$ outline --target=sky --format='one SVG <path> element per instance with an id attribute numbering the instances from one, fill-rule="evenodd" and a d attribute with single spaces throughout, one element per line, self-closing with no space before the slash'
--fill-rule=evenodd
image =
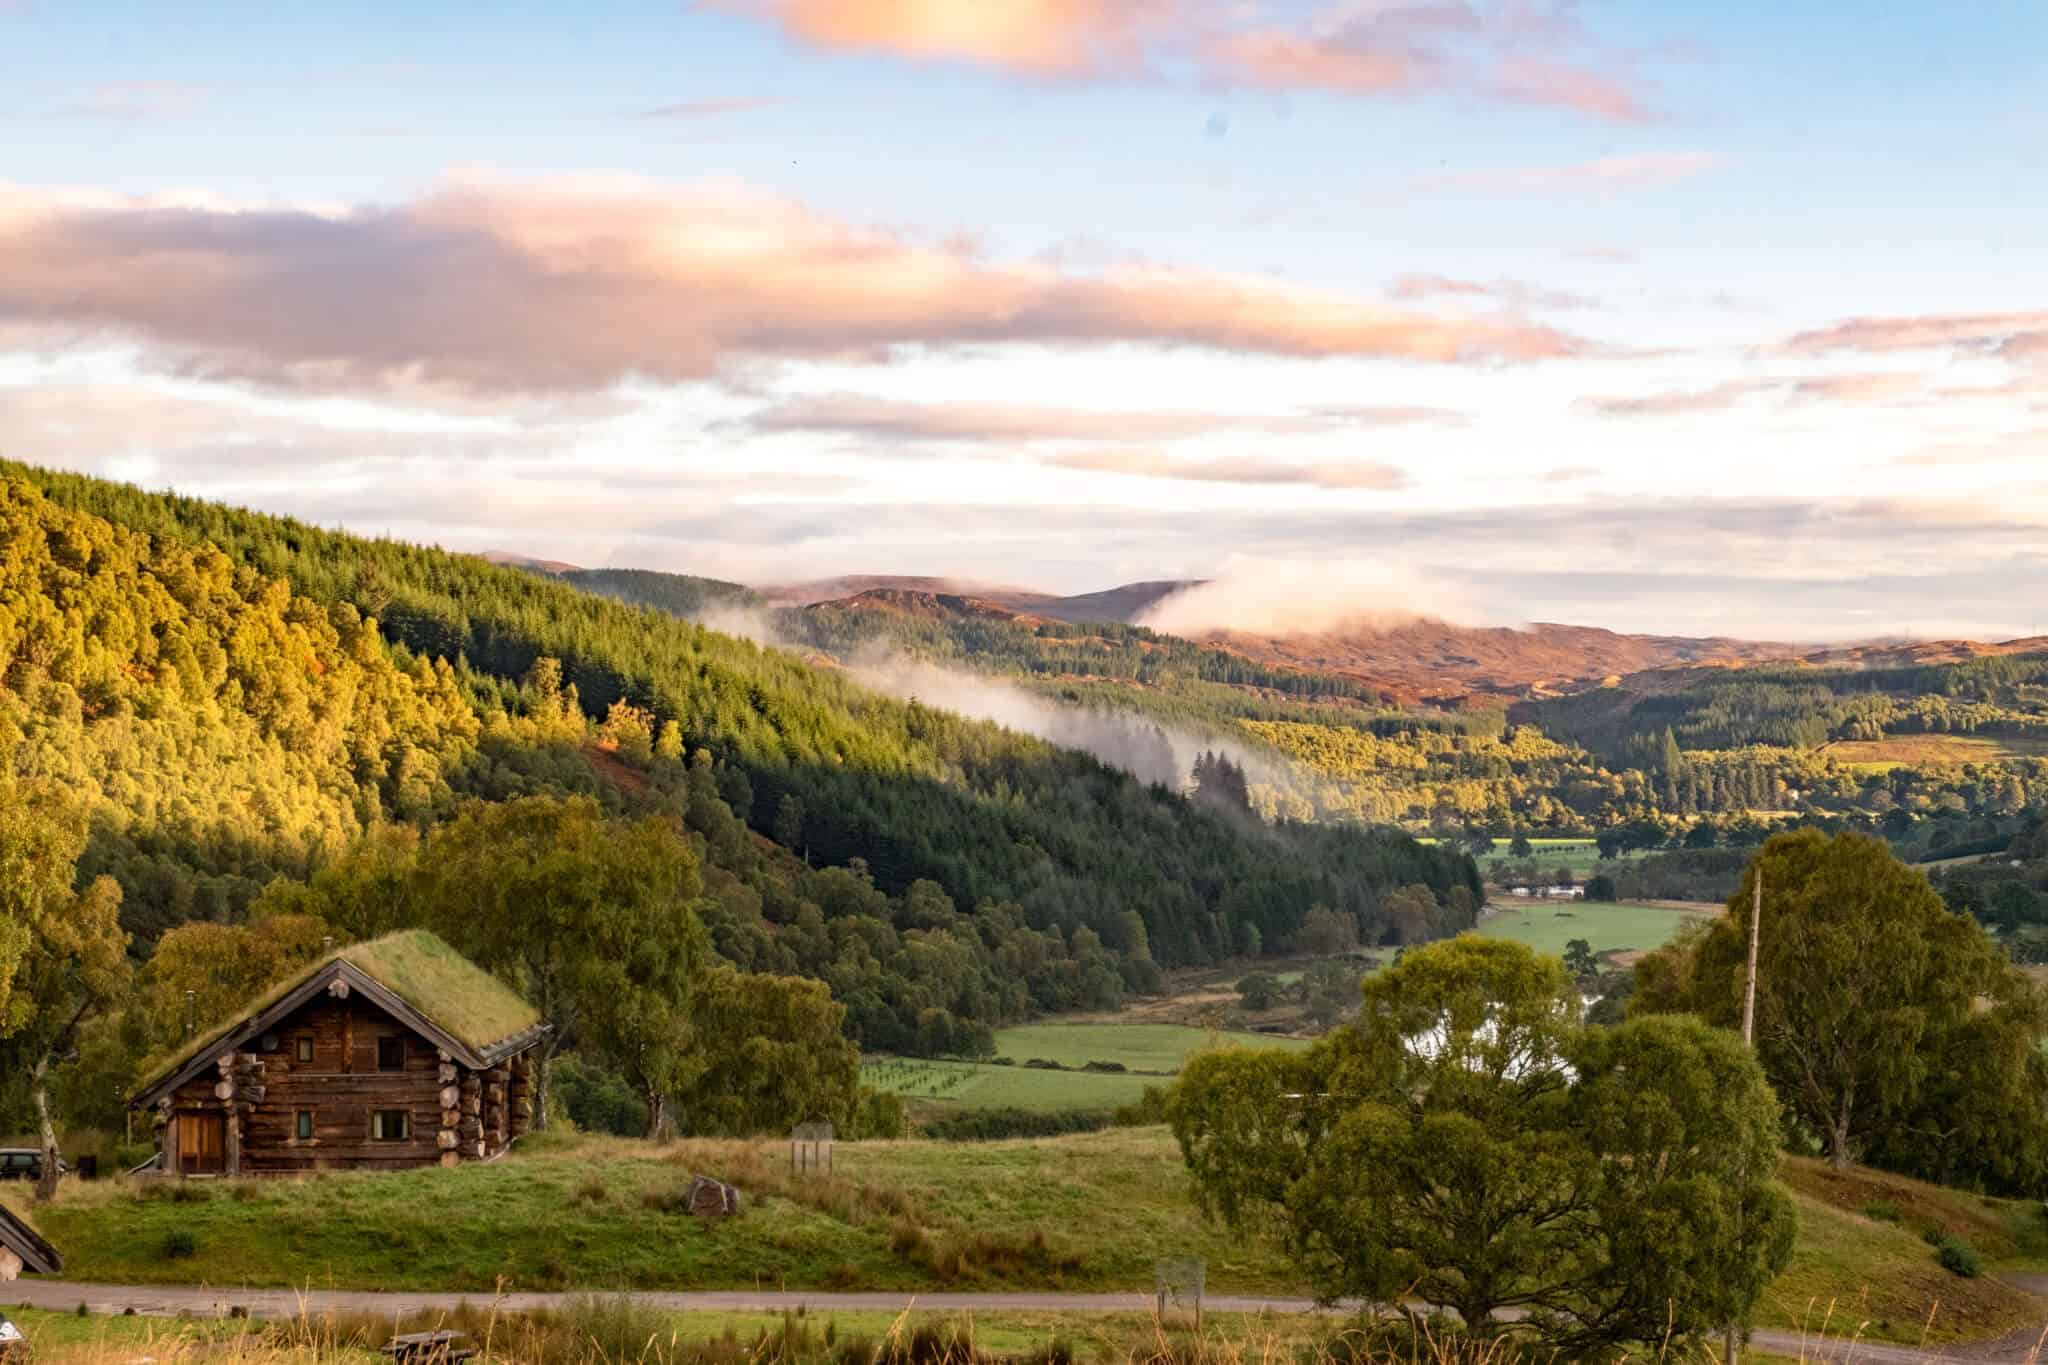
<path id="1" fill-rule="evenodd" d="M 0 454 L 416 541 L 773 583 L 851 573 L 925 574 L 1078 593 L 1130 580 L 1225 575 L 1252 619 L 1265 604 L 1335 622 L 1408 610 L 1490 623 L 1561 621 L 1641 631 L 1830 640 L 1896 635 L 2006 637 L 2048 630 L 2048 7 L 2033 0 L 1857 7 L 1803 0 L 590 0 L 578 5 L 0 3 Z"/>

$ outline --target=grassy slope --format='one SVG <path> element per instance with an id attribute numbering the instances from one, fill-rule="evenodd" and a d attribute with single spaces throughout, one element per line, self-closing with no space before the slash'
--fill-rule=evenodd
<path id="1" fill-rule="evenodd" d="M 794 1183 L 781 1143 L 687 1143 L 661 1150 L 622 1140 L 544 1140 L 492 1166 L 191 1187 L 201 1202 L 175 1202 L 166 1186 L 152 1198 L 108 1185 L 75 1188 L 36 1221 L 66 1253 L 68 1274 L 86 1280 L 489 1291 L 502 1275 L 515 1287 L 819 1288 L 1054 1287 L 1112 1289 L 1149 1286 L 1154 1261 L 1180 1247 L 1207 1258 L 1216 1289 L 1278 1290 L 1294 1283 L 1280 1256 L 1197 1224 L 1187 1200 L 1185 1176 L 1164 1130 L 1131 1130 L 1055 1140 L 982 1144 L 896 1143 L 840 1144 L 835 1181 Z M 699 1170 L 732 1179 L 747 1193 L 747 1213 L 714 1225 L 648 1207 L 646 1197 L 674 1192 Z M 175 1229 L 191 1234 L 198 1246 L 190 1257 L 168 1257 L 165 1242 Z"/>
<path id="2" fill-rule="evenodd" d="M 1584 938 L 1595 952 L 1656 949 L 1670 940 L 1692 916 L 1680 911 L 1652 906 L 1579 902 L 1522 905 L 1498 899 L 1492 903 L 1499 912 L 1482 920 L 1477 932 L 1486 937 L 1513 939 L 1546 954 L 1561 955 L 1570 940 Z"/>
<path id="3" fill-rule="evenodd" d="M 1866 1324 L 1865 1335 L 1889 1339 L 1942 1341 L 1989 1336 L 2048 1319 L 2048 1305 L 1989 1274 L 1967 1281 L 1942 1270 L 1922 1233 L 1931 1228 L 1967 1240 L 1990 1262 L 2039 1257 L 2048 1245 L 2048 1220 L 2039 1204 L 1985 1198 L 1859 1167 L 1837 1173 L 1818 1161 L 1787 1158 L 1781 1174 L 1798 1199 L 1801 1224 L 1796 1263 L 1773 1285 L 1763 1316 L 1786 1325 L 1813 1325 L 1832 1317 L 1831 1335 Z M 1893 1205 L 1903 1217 L 1899 1224 L 1866 1216 L 1860 1211 L 1878 1202 Z"/>
<path id="4" fill-rule="evenodd" d="M 934 1105 L 967 1108 L 1011 1107 L 1036 1111 L 1113 1108 L 1136 1102 L 1146 1086 L 1162 1084 L 1161 1076 L 1177 1072 L 1189 1056 L 1217 1043 L 1258 1047 L 1305 1048 L 1306 1040 L 1236 1032 L 1214 1033 L 1206 1029 L 1177 1024 L 1094 1022 L 1036 1024 L 1001 1030 L 996 1033 L 997 1054 L 1016 1063 L 1003 1066 L 893 1058 L 872 1061 L 862 1071 L 865 1083 Z M 1122 1063 L 1129 1074 L 1082 1071 L 1089 1061 Z M 1072 1069 L 1061 1072 L 1023 1066 L 1029 1059 L 1052 1060 Z"/>
<path id="5" fill-rule="evenodd" d="M 1136 1129 L 1047 1140 L 968 1144 L 905 1142 L 840 1145 L 834 1180 L 793 1183 L 781 1143 L 687 1143 L 660 1150 L 617 1139 L 548 1139 L 494 1166 L 210 1187 L 204 1202 L 184 1203 L 108 1187 L 76 1188 L 37 1221 L 65 1250 L 74 1277 L 123 1281 L 487 1291 L 503 1276 L 511 1287 L 1014 1289 L 1132 1290 L 1150 1286 L 1154 1261 L 1172 1253 L 1204 1256 L 1212 1291 L 1302 1292 L 1296 1278 L 1275 1250 L 1204 1225 L 1193 1214 L 1177 1153 L 1164 1129 Z M 1829 1317 L 1831 1332 L 1916 1342 L 1931 1311 L 1933 1340 L 1991 1336 L 2048 1317 L 2048 1306 L 1991 1277 L 1964 1281 L 1940 1269 L 1919 1230 L 1930 1225 L 1967 1238 L 1992 1260 L 2039 1257 L 2048 1246 L 2048 1223 L 2037 1205 L 1984 1199 L 1861 1170 L 1840 1174 L 1794 1159 L 1784 1171 L 1800 1205 L 1801 1233 L 1794 1263 L 1762 1305 L 1761 1325 L 1812 1326 Z M 711 1225 L 648 1208 L 643 1196 L 674 1191 L 697 1169 L 733 1178 L 748 1193 L 746 1214 Z M 165 1239 L 174 1228 L 193 1234 L 198 1248 L 191 1258 L 166 1258 Z M 1870 1219 L 1856 1211 L 1878 1199 L 1898 1206 L 1903 1225 Z"/>

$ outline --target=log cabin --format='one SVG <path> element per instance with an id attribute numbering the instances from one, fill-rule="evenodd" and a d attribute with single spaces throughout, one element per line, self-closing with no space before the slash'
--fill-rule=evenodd
<path id="1" fill-rule="evenodd" d="M 530 1055 L 548 1031 L 535 1010 L 506 986 L 426 931 L 407 931 L 347 947 L 273 987 L 233 1018 L 193 1040 L 161 1065 L 129 1104 L 154 1118 L 160 1172 L 181 1177 L 288 1174 L 324 1170 L 399 1169 L 495 1159 L 530 1126 L 534 1090 Z"/>

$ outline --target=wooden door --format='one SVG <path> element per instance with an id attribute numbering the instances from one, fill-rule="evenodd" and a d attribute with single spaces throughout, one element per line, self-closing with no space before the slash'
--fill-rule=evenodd
<path id="1" fill-rule="evenodd" d="M 221 1174 L 225 1172 L 225 1119 L 221 1114 L 183 1113 L 178 1116 L 179 1149 L 179 1172 L 184 1175 Z"/>

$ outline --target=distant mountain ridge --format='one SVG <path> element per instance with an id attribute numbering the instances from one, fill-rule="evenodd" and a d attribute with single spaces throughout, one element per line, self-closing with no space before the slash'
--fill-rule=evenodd
<path id="1" fill-rule="evenodd" d="M 1798 657 L 1813 646 L 1711 637 L 1628 635 L 1596 627 L 1541 623 L 1525 628 L 1461 626 L 1427 618 L 1309 635 L 1273 635 L 1221 630 L 1186 634 L 1194 644 L 1227 651 L 1267 666 L 1334 675 L 1377 688 L 1389 703 L 1443 702 L 1469 696 L 1520 697 L 1583 690 L 1617 677 L 1687 665 L 1735 666 Z M 1203 580 L 1149 580 L 1065 598 L 1018 589 L 981 587 L 950 579 L 862 576 L 761 592 L 769 602 L 807 598 L 805 608 L 888 612 L 930 620 L 951 617 L 988 619 L 1004 616 L 1026 625 L 1039 621 L 1135 623 L 1159 602 Z M 835 586 L 858 589 L 838 596 L 819 596 Z"/>
<path id="2" fill-rule="evenodd" d="M 1595 626 L 1540 621 L 1521 627 L 1460 625 L 1426 616 L 1309 634 L 1276 634 L 1225 629 L 1182 632 L 1181 638 L 1271 667 L 1340 677 L 1376 690 L 1387 703 L 1452 705 L 1567 695 L 1617 683 L 1630 692 L 1655 693 L 1681 688 L 1716 671 L 1759 666 L 1870 669 L 1950 663 L 1997 655 L 2048 651 L 2048 636 L 1997 642 L 1965 640 L 1877 641 L 1845 645 L 1619 632 Z M 1199 579 L 1142 580 L 1088 593 L 1065 595 L 959 577 L 865 574 L 755 587 L 678 575 L 626 570 L 581 570 L 503 553 L 488 558 L 535 568 L 630 599 L 683 611 L 711 602 L 777 608 L 877 611 L 930 621 L 946 620 L 1137 624 L 1164 599 L 1207 582 Z M 654 590 L 663 578 L 677 580 L 674 592 Z"/>

